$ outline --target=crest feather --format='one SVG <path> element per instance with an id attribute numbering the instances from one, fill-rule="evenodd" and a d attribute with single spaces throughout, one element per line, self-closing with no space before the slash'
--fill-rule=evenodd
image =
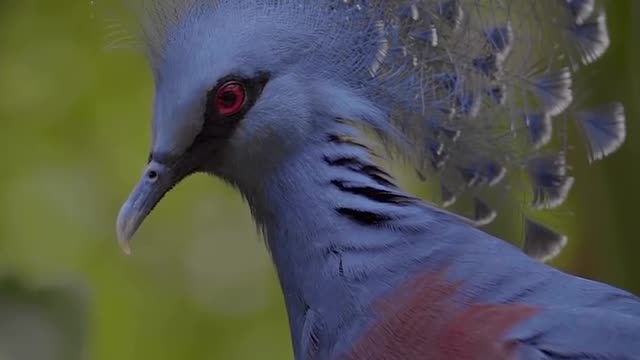
<path id="1" fill-rule="evenodd" d="M 175 36 L 172 30 L 175 30 L 185 18 L 194 14 L 198 7 L 204 5 L 210 7 L 212 11 L 217 3 L 217 0 L 197 1 L 199 0 L 122 0 L 128 12 L 134 16 L 135 28 L 137 35 L 141 38 L 144 49 L 150 61 L 154 62 L 163 57 L 167 46 L 170 42 L 175 40 Z"/>

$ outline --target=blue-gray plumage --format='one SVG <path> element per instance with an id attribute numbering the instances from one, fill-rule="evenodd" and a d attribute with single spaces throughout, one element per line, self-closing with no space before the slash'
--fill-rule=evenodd
<path id="1" fill-rule="evenodd" d="M 532 189 L 529 198 L 531 209 L 554 208 L 564 201 L 573 183 L 566 158 L 567 140 L 560 149 L 551 148 L 554 124 L 573 118 L 586 137 L 589 160 L 599 160 L 615 151 L 625 141 L 624 110 L 617 102 L 589 110 L 575 109 L 573 73 L 598 59 L 610 45 L 604 15 L 593 0 L 315 0 L 141 0 L 133 7 L 156 81 L 152 147 L 147 168 L 118 216 L 118 237 L 127 252 L 129 239 L 166 192 L 188 175 L 201 171 L 220 177 L 243 193 L 263 233 L 277 270 L 286 302 L 296 359 L 640 359 L 640 300 L 627 292 L 560 272 L 540 262 L 557 254 L 568 239 L 527 216 L 523 251 L 478 229 L 499 215 L 484 195 L 490 189 L 506 194 L 516 192 L 518 173 L 526 174 Z M 410 161 L 419 175 L 441 187 L 443 206 L 452 205 L 462 193 L 470 193 L 474 204 L 466 219 L 418 199 L 399 189 L 392 177 L 375 162 L 375 147 L 367 144 L 363 134 L 372 134 L 384 151 Z"/>

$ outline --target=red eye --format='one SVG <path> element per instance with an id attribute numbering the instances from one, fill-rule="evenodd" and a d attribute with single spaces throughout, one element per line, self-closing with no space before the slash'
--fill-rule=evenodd
<path id="1" fill-rule="evenodd" d="M 241 110 L 245 102 L 246 95 L 244 86 L 240 83 L 236 81 L 231 81 L 221 85 L 216 94 L 215 103 L 218 111 L 221 115 L 226 116 L 233 115 Z"/>

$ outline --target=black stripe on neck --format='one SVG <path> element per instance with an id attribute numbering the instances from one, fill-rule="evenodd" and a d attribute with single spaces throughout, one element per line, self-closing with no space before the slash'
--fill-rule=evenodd
<path id="1" fill-rule="evenodd" d="M 331 143 L 336 144 L 349 145 L 361 148 L 370 151 L 370 149 L 365 145 L 359 142 L 354 138 L 352 136 L 339 134 L 330 134 L 327 136 L 327 140 Z"/>
<path id="2" fill-rule="evenodd" d="M 351 181 L 334 179 L 335 180 L 331 180 L 331 184 L 335 186 L 340 190 L 344 192 L 364 197 L 374 202 L 398 205 L 406 205 L 414 203 L 417 199 L 403 194 L 398 193 L 390 189 L 376 187 Z"/>
<path id="3" fill-rule="evenodd" d="M 363 210 L 359 210 L 351 208 L 340 207 L 336 209 L 338 213 L 349 218 L 354 221 L 362 225 L 380 225 L 387 222 L 391 221 L 392 219 L 390 216 L 370 211 Z"/>
<path id="4" fill-rule="evenodd" d="M 343 192 L 354 195 L 363 197 L 373 202 L 401 206 L 417 203 L 418 199 L 399 193 L 392 176 L 374 163 L 355 155 L 334 155 L 330 156 L 324 155 L 324 161 L 329 166 L 343 168 L 370 179 L 374 184 L 368 182 L 362 183 L 341 179 L 332 179 L 331 184 Z M 386 213 L 375 211 L 358 209 L 347 207 L 340 207 L 335 210 L 340 214 L 359 224 L 367 226 L 378 226 L 391 223 L 398 218 Z M 363 149 L 373 156 L 376 156 L 368 147 L 360 143 L 353 135 L 335 134 L 328 134 L 327 141 L 332 144 Z"/>
<path id="5" fill-rule="evenodd" d="M 393 181 L 393 177 L 376 165 L 368 162 L 366 162 L 361 159 L 354 156 L 343 156 L 333 157 L 325 156 L 324 160 L 329 166 L 346 168 L 352 171 L 366 176 L 378 184 L 386 187 L 397 188 Z"/>

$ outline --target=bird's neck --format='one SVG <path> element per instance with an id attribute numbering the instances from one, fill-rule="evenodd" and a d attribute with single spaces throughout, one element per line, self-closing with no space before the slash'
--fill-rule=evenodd
<path id="1" fill-rule="evenodd" d="M 260 186 L 239 186 L 249 202 L 256 220 L 263 230 L 277 270 L 287 305 L 295 349 L 305 348 L 305 338 L 312 329 L 310 322 L 320 322 L 326 334 L 339 334 L 338 329 L 353 328 L 350 317 L 364 319 L 363 312 L 372 298 L 396 285 L 407 272 L 424 263 L 432 250 L 431 242 L 425 240 L 425 232 L 437 232 L 442 223 L 449 220 L 446 215 L 398 189 L 389 175 L 374 164 L 370 150 L 357 142 L 357 135 L 352 128 L 339 124 L 332 130 L 324 133 L 302 151 L 288 158 L 260 179 Z M 315 320 L 309 320 L 310 313 Z"/>

